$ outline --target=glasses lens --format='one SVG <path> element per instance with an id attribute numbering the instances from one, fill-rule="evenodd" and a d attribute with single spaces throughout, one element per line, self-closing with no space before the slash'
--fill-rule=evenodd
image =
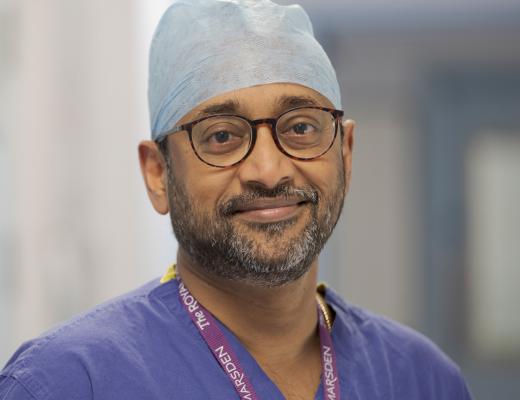
<path id="1" fill-rule="evenodd" d="M 322 110 L 309 108 L 302 108 L 287 112 L 280 117 L 277 124 L 276 129 L 277 136 L 280 144 L 288 154 L 300 158 L 312 158 L 320 156 L 328 150 L 334 141 L 336 128 L 335 120 L 333 116 L 330 112 Z"/>
<path id="2" fill-rule="evenodd" d="M 248 122 L 238 117 L 228 116 L 215 116 L 206 119 L 200 122 L 193 127 L 192 134 L 193 145 L 198 156 L 207 163 L 218 166 L 229 166 L 241 160 L 246 154 L 249 148 L 251 140 L 251 129 Z"/>

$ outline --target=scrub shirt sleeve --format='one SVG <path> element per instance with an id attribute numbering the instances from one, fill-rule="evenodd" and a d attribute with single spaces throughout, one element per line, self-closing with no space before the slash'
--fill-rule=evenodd
<path id="1" fill-rule="evenodd" d="M 468 386 L 464 380 L 462 378 L 462 395 L 461 400 L 473 400 L 473 398 L 468 387 Z"/>
<path id="2" fill-rule="evenodd" d="M 38 400 L 30 394 L 22 385 L 13 378 L 8 376 L 0 376 L 0 400 Z"/>

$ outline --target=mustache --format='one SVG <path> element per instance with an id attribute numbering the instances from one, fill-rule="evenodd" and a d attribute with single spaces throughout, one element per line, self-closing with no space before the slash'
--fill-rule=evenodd
<path id="1" fill-rule="evenodd" d="M 252 185 L 244 192 L 229 199 L 218 207 L 219 214 L 223 216 L 229 216 L 233 214 L 238 210 L 260 199 L 273 198 L 280 198 L 294 200 L 301 202 L 308 202 L 312 204 L 317 204 L 319 200 L 319 196 L 316 190 L 309 186 L 298 188 L 293 187 L 287 184 L 280 184 L 273 188 L 268 188 L 258 185 Z"/>

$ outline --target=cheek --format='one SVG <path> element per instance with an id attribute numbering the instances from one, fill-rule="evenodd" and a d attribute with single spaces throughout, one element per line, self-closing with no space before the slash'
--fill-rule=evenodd
<path id="1" fill-rule="evenodd" d="M 191 197 L 196 204 L 196 206 L 206 210 L 212 212 L 222 200 L 230 190 L 232 175 L 229 171 L 221 170 L 213 167 L 207 166 L 198 160 L 196 160 L 202 167 L 194 165 L 187 171 L 186 176 L 182 178 L 189 191 Z"/>
<path id="2" fill-rule="evenodd" d="M 172 166 L 174 175 L 177 180 L 182 183 L 194 206 L 206 209 L 210 209 L 215 207 L 221 197 L 223 197 L 225 191 L 229 190 L 230 183 L 233 177 L 233 172 L 229 170 L 217 168 L 207 165 L 197 158 L 188 140 L 180 135 L 171 142 L 171 147 Z"/>
<path id="3" fill-rule="evenodd" d="M 333 148 L 325 156 L 310 162 L 304 162 L 299 164 L 299 169 L 306 182 L 303 183 L 312 185 L 320 192 L 322 196 L 330 196 L 338 190 L 338 185 L 342 184 L 344 173 L 343 160 L 342 155 L 340 150 Z"/>

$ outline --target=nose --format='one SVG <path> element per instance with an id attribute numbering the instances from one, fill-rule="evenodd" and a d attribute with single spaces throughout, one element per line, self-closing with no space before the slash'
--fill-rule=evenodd
<path id="1" fill-rule="evenodd" d="M 267 188 L 273 188 L 283 183 L 288 183 L 293 181 L 295 172 L 295 166 L 292 160 L 280 151 L 275 143 L 271 129 L 275 129 L 269 123 L 257 125 L 257 133 L 256 142 L 250 154 L 239 166 L 238 175 L 243 184 L 248 185 L 254 184 L 263 186 Z"/>

